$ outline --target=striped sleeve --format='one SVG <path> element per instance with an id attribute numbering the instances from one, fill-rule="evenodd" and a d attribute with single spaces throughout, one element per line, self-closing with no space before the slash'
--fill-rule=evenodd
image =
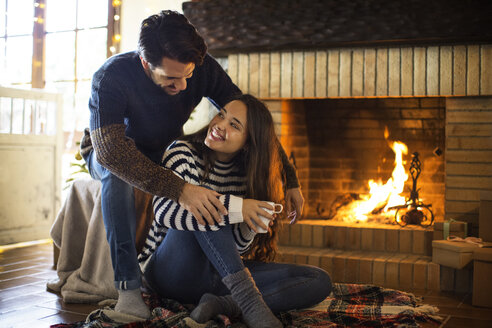
<path id="1" fill-rule="evenodd" d="M 244 222 L 243 223 L 237 224 L 233 227 L 233 235 L 236 243 L 236 247 L 239 252 L 240 253 L 244 253 L 249 247 L 253 241 L 254 237 L 255 237 L 256 233 L 250 229 L 248 225 Z"/>
<path id="2" fill-rule="evenodd" d="M 221 226 L 224 226 L 243 222 L 242 211 L 242 206 L 243 200 L 239 197 L 227 194 L 219 197 L 219 199 L 226 208 L 229 214 L 223 216 L 220 223 L 213 225 L 208 224 L 200 225 L 192 214 L 176 202 L 168 198 L 162 197 L 154 197 L 153 207 L 154 211 L 155 219 L 159 225 L 177 230 L 196 231 L 214 231 L 219 230 Z"/>
<path id="3" fill-rule="evenodd" d="M 138 260 L 140 264 L 143 272 L 148 262 L 149 258 L 150 258 L 154 251 L 160 244 L 163 240 L 165 235 L 167 232 L 167 228 L 159 227 L 154 220 L 151 228 L 150 228 L 144 245 L 139 255 L 138 256 Z"/>
<path id="4" fill-rule="evenodd" d="M 219 199 L 228 211 L 228 214 L 222 217 L 222 222 L 214 225 L 199 225 L 192 213 L 183 208 L 179 203 L 167 197 L 155 196 L 153 200 L 153 208 L 156 222 L 162 227 L 170 228 L 178 230 L 195 231 L 216 231 L 222 226 L 243 222 L 242 211 L 242 198 L 230 194 L 220 195 Z M 184 142 L 178 141 L 171 145 L 166 152 L 164 156 L 162 165 L 171 170 L 178 176 L 190 184 L 198 185 L 200 181 L 198 171 L 198 164 L 195 160 L 197 156 L 191 146 Z"/>

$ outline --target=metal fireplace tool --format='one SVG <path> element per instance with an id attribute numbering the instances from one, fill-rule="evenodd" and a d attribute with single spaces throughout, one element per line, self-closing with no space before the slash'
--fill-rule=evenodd
<path id="1" fill-rule="evenodd" d="M 421 163 L 419 159 L 419 153 L 415 151 L 412 155 L 412 161 L 409 169 L 413 183 L 409 198 L 404 205 L 400 205 L 391 207 L 388 209 L 396 209 L 395 218 L 395 222 L 401 226 L 411 225 L 432 226 L 434 219 L 434 215 L 431 209 L 432 204 L 423 204 L 419 197 L 419 189 L 417 189 L 417 181 L 421 171 Z M 404 214 L 400 214 L 406 209 L 408 210 Z M 427 216 L 430 215 L 430 218 Z"/>

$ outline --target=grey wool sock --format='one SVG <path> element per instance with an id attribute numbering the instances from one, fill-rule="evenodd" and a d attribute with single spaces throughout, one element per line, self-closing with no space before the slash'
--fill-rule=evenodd
<path id="1" fill-rule="evenodd" d="M 232 299 L 237 303 L 241 310 L 244 322 L 251 328 L 280 328 L 284 326 L 272 312 L 263 299 L 248 269 L 246 267 L 244 270 L 228 275 L 222 279 L 223 283 L 227 286 L 231 293 Z"/>
<path id="2" fill-rule="evenodd" d="M 141 293 L 140 288 L 135 289 L 127 290 L 118 290 L 119 297 L 117 303 L 115 307 L 115 311 L 124 313 L 132 315 L 139 317 L 143 319 L 150 319 L 151 314 L 147 306 L 143 300 Z"/>
<path id="3" fill-rule="evenodd" d="M 241 315 L 241 310 L 237 304 L 232 298 L 231 295 L 223 296 L 217 296 L 212 294 L 206 293 L 201 298 L 199 303 L 195 309 L 191 312 L 190 317 L 195 321 L 199 323 L 204 323 L 212 319 L 219 314 L 227 315 L 230 319 Z"/>

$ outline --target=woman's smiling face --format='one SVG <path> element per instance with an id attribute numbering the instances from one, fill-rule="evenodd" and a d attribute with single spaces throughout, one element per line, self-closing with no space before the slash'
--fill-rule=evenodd
<path id="1" fill-rule="evenodd" d="M 234 100 L 225 105 L 215 117 L 210 122 L 206 138 L 204 142 L 206 146 L 215 151 L 217 155 L 217 159 L 225 162 L 230 160 L 243 148 L 246 143 L 248 138 L 247 125 L 247 108 L 245 104 L 238 100 Z"/>

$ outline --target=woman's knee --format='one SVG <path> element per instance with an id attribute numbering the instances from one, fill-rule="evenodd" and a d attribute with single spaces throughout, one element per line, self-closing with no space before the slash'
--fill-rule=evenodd
<path id="1" fill-rule="evenodd" d="M 181 302 L 190 303 L 196 303 L 204 293 L 210 292 L 217 294 L 217 287 L 222 281 L 198 245 L 191 232 L 179 231 L 170 229 L 163 243 L 159 246 L 146 269 L 145 276 L 156 292 L 162 296 L 175 299 Z"/>
<path id="2" fill-rule="evenodd" d="M 201 249 L 192 232 L 188 231 L 182 231 L 169 228 L 162 243 L 157 248 L 155 256 L 157 260 L 162 260 L 165 262 L 171 258 L 181 259 L 186 262 L 186 259 L 193 259 L 197 261 L 204 256 L 203 252 Z"/>
<path id="3" fill-rule="evenodd" d="M 324 270 L 320 268 L 316 267 L 311 267 L 313 278 L 314 276 L 312 290 L 316 292 L 320 302 L 324 299 L 329 296 L 332 291 L 333 287 L 331 278 L 328 273 Z"/>

